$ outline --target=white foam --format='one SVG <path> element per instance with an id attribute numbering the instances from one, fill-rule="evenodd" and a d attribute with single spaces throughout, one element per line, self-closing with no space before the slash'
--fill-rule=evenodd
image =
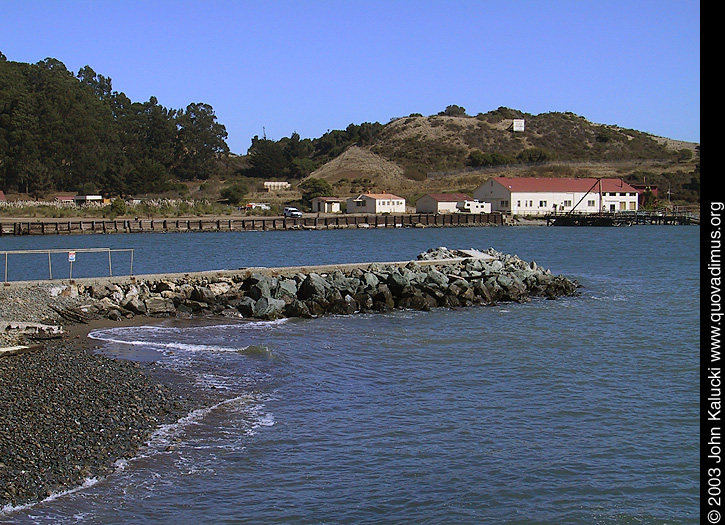
<path id="1" fill-rule="evenodd" d="M 248 347 L 227 347 L 214 345 L 194 344 L 171 342 L 163 343 L 146 340 L 126 340 L 107 337 L 103 337 L 97 334 L 89 334 L 89 338 L 102 341 L 108 343 L 119 344 L 133 346 L 144 346 L 156 349 L 174 351 L 172 350 L 191 352 L 206 352 L 210 351 L 223 352 L 239 352 L 244 350 Z"/>
<path id="2" fill-rule="evenodd" d="M 70 489 L 54 492 L 42 501 L 29 503 L 16 506 L 12 506 L 11 504 L 7 504 L 0 508 L 0 516 L 8 515 L 20 511 L 29 509 L 40 503 L 44 503 L 49 502 L 67 495 L 72 494 L 91 487 L 98 483 L 99 479 L 95 477 L 90 478 L 86 478 L 81 485 Z"/>
<path id="3" fill-rule="evenodd" d="M 241 395 L 219 402 L 209 407 L 200 408 L 193 411 L 173 423 L 160 426 L 152 435 L 147 444 L 151 450 L 165 449 L 172 439 L 176 437 L 189 427 L 200 424 L 205 417 L 212 412 L 220 408 L 230 404 L 253 401 L 252 397 L 248 395 Z"/>
<path id="4" fill-rule="evenodd" d="M 177 327 L 142 326 L 112 328 L 94 331 L 88 334 L 89 338 L 107 343 L 134 346 L 145 346 L 153 349 L 165 351 L 202 352 L 243 352 L 252 345 L 240 346 L 229 346 L 212 344 L 185 343 L 179 340 L 188 339 L 199 340 L 199 332 L 210 330 L 217 332 L 225 330 L 232 330 L 236 333 L 247 331 L 266 330 L 283 324 L 288 319 L 281 319 L 272 321 L 253 321 L 240 323 L 191 326 L 181 328 Z"/>

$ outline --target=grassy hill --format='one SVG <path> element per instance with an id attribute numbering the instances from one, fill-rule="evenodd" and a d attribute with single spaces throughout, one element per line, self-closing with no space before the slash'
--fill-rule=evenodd
<path id="1" fill-rule="evenodd" d="M 699 202 L 699 145 L 658 137 L 634 130 L 588 122 L 585 118 L 569 113 L 549 113 L 534 115 L 504 108 L 474 117 L 463 115 L 411 116 L 395 119 L 386 125 L 373 144 L 362 146 L 352 145 L 341 154 L 312 173 L 310 177 L 323 179 L 331 183 L 337 196 L 347 196 L 362 191 L 388 191 L 399 194 L 411 202 L 428 192 L 471 192 L 490 176 L 563 177 L 616 177 L 631 182 L 646 182 L 659 185 L 661 194 L 670 191 L 671 199 L 690 204 Z M 512 132 L 513 118 L 525 120 L 524 132 Z M 493 158 L 493 162 L 475 165 L 476 154 L 480 158 Z"/>

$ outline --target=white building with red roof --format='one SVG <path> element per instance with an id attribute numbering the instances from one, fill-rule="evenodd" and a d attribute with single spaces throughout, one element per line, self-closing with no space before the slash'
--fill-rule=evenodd
<path id="1" fill-rule="evenodd" d="M 474 192 L 474 198 L 480 201 L 490 202 L 492 211 L 498 211 L 514 215 L 547 215 L 553 213 L 589 213 L 635 211 L 638 209 L 638 191 L 620 179 L 608 178 L 522 178 L 494 177 L 479 186 Z"/>
<path id="2" fill-rule="evenodd" d="M 347 213 L 405 213 L 406 210 L 405 199 L 396 195 L 388 193 L 384 193 L 376 194 L 369 193 L 365 194 L 361 194 L 356 197 L 347 199 Z"/>

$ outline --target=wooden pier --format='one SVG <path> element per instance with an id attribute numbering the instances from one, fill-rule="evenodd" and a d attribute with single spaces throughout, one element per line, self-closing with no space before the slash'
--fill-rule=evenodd
<path id="1" fill-rule="evenodd" d="M 387 228 L 503 225 L 503 215 L 499 213 L 480 214 L 455 213 L 457 214 L 377 214 L 373 215 L 351 214 L 343 214 L 295 218 L 273 217 L 209 218 L 117 219 L 113 220 L 93 219 L 70 219 L 0 220 L 0 235 L 46 235 L 175 232 L 307 230 L 341 229 L 348 228 Z"/>
<path id="2" fill-rule="evenodd" d="M 611 227 L 649 224 L 664 225 L 690 225 L 699 224 L 699 218 L 687 213 L 635 212 L 591 214 L 578 213 L 554 214 L 546 216 L 547 226 L 600 226 Z"/>

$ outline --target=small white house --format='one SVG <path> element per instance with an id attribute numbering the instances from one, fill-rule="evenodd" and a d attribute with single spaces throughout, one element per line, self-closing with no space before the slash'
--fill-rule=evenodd
<path id="1" fill-rule="evenodd" d="M 380 194 L 361 194 L 356 197 L 347 199 L 347 213 L 367 213 L 371 214 L 382 213 L 405 213 L 405 199 L 396 195 L 387 193 Z"/>
<path id="2" fill-rule="evenodd" d="M 638 210 L 638 195 L 637 190 L 620 179 L 573 178 L 555 178 L 493 177 L 474 190 L 474 198 L 491 204 L 491 210 L 516 215 L 544 215 L 569 212 L 586 213 L 633 211 Z"/>
<path id="3" fill-rule="evenodd" d="M 317 213 L 341 213 L 341 206 L 343 199 L 331 197 L 314 197 L 311 202 L 312 212 Z"/>
<path id="4" fill-rule="evenodd" d="M 490 213 L 490 204 L 479 202 L 471 198 L 469 195 L 461 193 L 437 193 L 435 194 L 427 194 L 416 201 L 416 213 L 438 213 L 442 214 L 447 213 Z"/>

